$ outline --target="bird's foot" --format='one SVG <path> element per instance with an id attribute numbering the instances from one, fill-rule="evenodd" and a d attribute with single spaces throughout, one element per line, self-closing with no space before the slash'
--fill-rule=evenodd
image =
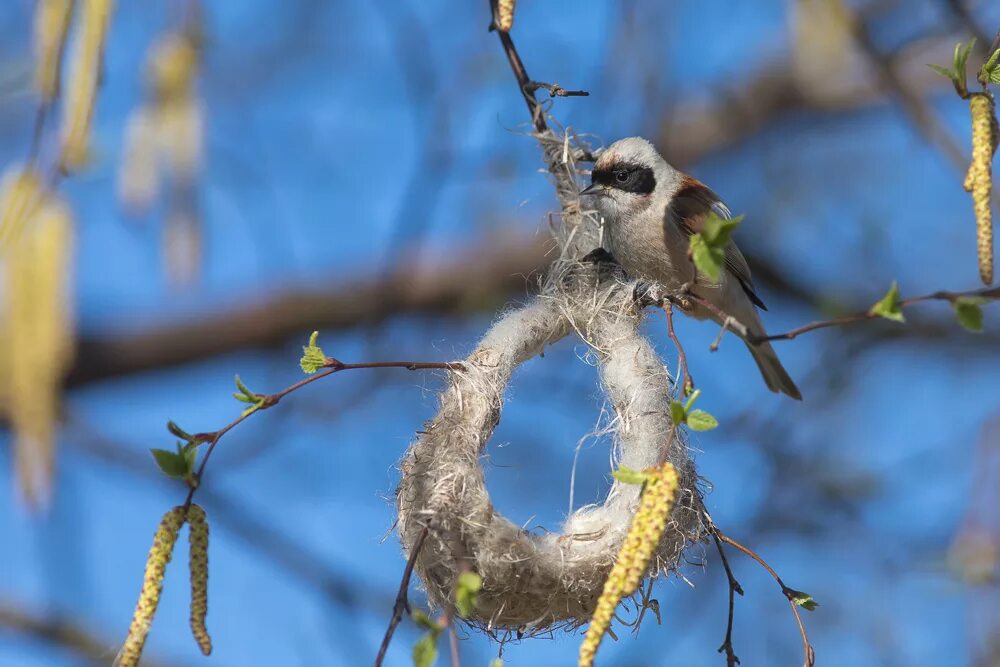
<path id="1" fill-rule="evenodd" d="M 638 281 L 634 284 L 632 296 L 634 301 L 638 307 L 643 308 L 654 305 L 657 306 L 662 306 L 667 299 L 662 287 L 658 284 L 645 281 Z"/>
<path id="2" fill-rule="evenodd" d="M 605 249 L 601 247 L 597 247 L 579 260 L 583 263 L 592 263 L 596 264 L 609 263 L 617 263 L 613 256 Z"/>

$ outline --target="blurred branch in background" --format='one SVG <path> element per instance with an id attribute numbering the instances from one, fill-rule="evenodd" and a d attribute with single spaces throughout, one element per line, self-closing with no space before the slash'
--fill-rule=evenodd
<path id="1" fill-rule="evenodd" d="M 7 632 L 17 633 L 28 639 L 42 643 L 53 649 L 62 649 L 70 652 L 96 667 L 105 667 L 113 662 L 117 641 L 100 637 L 79 625 L 75 620 L 55 615 L 40 615 L 36 616 L 24 611 L 24 606 L 11 604 L 0 601 L 0 633 Z M 143 660 L 143 667 L 169 667 L 174 664 L 153 658 Z"/>
<path id="2" fill-rule="evenodd" d="M 129 332 L 112 332 L 95 337 L 81 336 L 78 348 L 78 360 L 66 381 L 71 385 L 188 362 L 251 347 L 278 346 L 313 329 L 333 330 L 380 322 L 395 316 L 415 313 L 436 314 L 491 311 L 515 295 L 528 293 L 532 280 L 528 277 L 546 262 L 546 242 L 539 238 L 534 240 L 502 239 L 453 253 L 458 258 L 432 266 L 427 260 L 416 265 L 403 262 L 381 278 L 340 279 L 330 288 L 288 290 L 269 297 L 257 295 L 247 306 L 214 312 L 188 321 L 173 321 L 151 329 Z"/>

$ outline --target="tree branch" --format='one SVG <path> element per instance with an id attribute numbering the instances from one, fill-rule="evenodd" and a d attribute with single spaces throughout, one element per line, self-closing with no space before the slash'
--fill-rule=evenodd
<path id="1" fill-rule="evenodd" d="M 74 366 L 66 380 L 69 386 L 195 361 L 241 349 L 277 346 L 316 329 L 328 331 L 384 321 L 394 316 L 410 313 L 450 313 L 491 308 L 511 295 L 526 293 L 531 282 L 526 276 L 547 265 L 546 242 L 524 238 L 499 241 L 452 253 L 460 258 L 429 267 L 426 262 L 416 266 L 404 264 L 379 277 L 358 279 L 352 282 L 338 281 L 333 288 L 287 290 L 240 306 L 177 322 L 168 322 L 151 328 L 80 337 Z"/>
<path id="2" fill-rule="evenodd" d="M 110 663 L 113 656 L 115 642 L 104 638 L 98 637 L 68 619 L 54 616 L 37 617 L 23 611 L 23 605 L 11 606 L 0 604 L 0 625 L 9 629 L 46 644 L 69 650 L 96 667 L 104 667 Z M 165 667 L 166 663 L 150 659 L 143 659 L 144 667 Z"/>

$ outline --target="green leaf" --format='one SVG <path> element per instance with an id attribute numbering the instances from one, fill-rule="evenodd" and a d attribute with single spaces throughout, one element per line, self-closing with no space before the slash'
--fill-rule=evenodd
<path id="1" fill-rule="evenodd" d="M 475 572 L 468 571 L 460 574 L 457 580 L 456 593 L 456 609 L 460 617 L 465 618 L 469 618 L 475 610 L 477 601 L 478 594 L 482 587 L 482 578 Z"/>
<path id="2" fill-rule="evenodd" d="M 894 280 L 889 290 L 882 299 L 872 306 L 869 310 L 869 314 L 900 322 L 906 322 L 899 302 L 899 291 L 897 282 Z"/>
<path id="3" fill-rule="evenodd" d="M 422 637 L 413 647 L 412 656 L 414 667 L 430 667 L 436 662 L 437 656 L 437 649 L 436 645 L 437 639 L 437 635 L 433 633 L 428 633 Z"/>
<path id="4" fill-rule="evenodd" d="M 956 75 L 953 71 L 941 66 L 934 64 L 927 64 L 931 69 L 937 73 L 947 78 L 955 84 L 957 85 L 959 83 Z"/>
<path id="5" fill-rule="evenodd" d="M 415 608 L 411 613 L 411 618 L 417 625 L 433 632 L 440 631 L 440 628 L 436 622 L 425 612 Z"/>
<path id="6" fill-rule="evenodd" d="M 238 373 L 235 377 L 235 382 L 236 386 L 239 391 L 233 393 L 233 397 L 240 401 L 251 405 L 241 412 L 241 416 L 245 417 L 263 407 L 266 396 L 252 392 L 242 381 Z"/>
<path id="7" fill-rule="evenodd" d="M 261 397 L 250 390 L 242 381 L 238 373 L 235 377 L 235 384 L 238 390 L 238 392 L 233 393 L 234 398 L 243 402 L 252 404 L 260 401 Z"/>
<path id="8" fill-rule="evenodd" d="M 983 329 L 983 313 L 980 306 L 983 300 L 974 298 L 962 297 L 952 303 L 958 323 L 967 330 L 973 332 L 981 332 Z"/>
<path id="9" fill-rule="evenodd" d="M 693 391 L 686 402 L 683 407 L 686 414 L 691 409 L 694 403 L 701 394 L 701 390 L 700 389 Z"/>
<path id="10" fill-rule="evenodd" d="M 153 457 L 160 470 L 169 477 L 174 478 L 183 478 L 191 471 L 184 454 L 167 450 L 154 448 L 150 450 Z"/>
<path id="11" fill-rule="evenodd" d="M 1000 49 L 997 49 L 986 61 L 983 66 L 979 71 L 979 80 L 983 82 L 997 83 L 996 79 L 1000 79 Z"/>
<path id="12" fill-rule="evenodd" d="M 720 250 L 712 247 L 704 238 L 701 234 L 695 233 L 690 238 L 690 249 L 694 263 L 699 271 L 714 282 L 718 281 L 721 274 L 721 268 L 724 261 L 724 253 Z"/>
<path id="13" fill-rule="evenodd" d="M 743 220 L 743 215 L 730 219 L 722 218 L 713 212 L 706 216 L 701 232 L 692 234 L 689 241 L 692 257 L 698 270 L 713 281 L 718 281 L 725 261 L 725 249 L 730 240 L 732 233 Z"/>
<path id="14" fill-rule="evenodd" d="M 167 428 L 170 433 L 176 437 L 191 443 L 197 439 L 194 436 L 186 432 L 173 421 L 169 420 L 167 424 Z"/>
<path id="15" fill-rule="evenodd" d="M 976 39 L 973 38 L 963 47 L 960 42 L 956 47 L 954 59 L 954 65 L 955 73 L 964 79 L 968 59 L 972 49 L 976 43 Z"/>
<path id="16" fill-rule="evenodd" d="M 710 413 L 697 409 L 690 412 L 687 416 L 687 424 L 693 431 L 706 431 L 714 429 L 718 426 L 717 420 Z"/>
<path id="17" fill-rule="evenodd" d="M 194 470 L 197 459 L 198 449 L 198 443 L 189 443 L 180 450 L 181 455 L 184 459 L 188 472 L 192 472 Z"/>
<path id="18" fill-rule="evenodd" d="M 723 249 L 729 241 L 734 230 L 742 223 L 744 216 L 742 215 L 731 218 L 724 218 L 715 213 L 710 211 L 705 220 L 701 234 L 709 245 L 716 248 Z"/>
<path id="19" fill-rule="evenodd" d="M 308 345 L 303 347 L 303 354 L 300 360 L 300 366 L 303 371 L 308 374 L 313 374 L 325 366 L 326 360 L 326 356 L 321 348 L 316 345 L 319 332 L 315 330 L 310 337 Z"/>
<path id="20" fill-rule="evenodd" d="M 633 484 L 640 485 L 645 483 L 647 479 L 647 475 L 641 471 L 622 466 L 618 469 L 612 472 L 612 476 L 617 480 L 625 484 Z"/>
<path id="21" fill-rule="evenodd" d="M 797 591 L 793 589 L 787 589 L 787 593 L 790 597 L 789 599 L 795 604 L 802 607 L 808 611 L 813 611 L 820 605 L 809 594 L 801 591 Z"/>
<path id="22" fill-rule="evenodd" d="M 683 424 L 686 420 L 687 414 L 684 405 L 678 401 L 672 401 L 670 406 L 672 419 L 675 425 Z"/>

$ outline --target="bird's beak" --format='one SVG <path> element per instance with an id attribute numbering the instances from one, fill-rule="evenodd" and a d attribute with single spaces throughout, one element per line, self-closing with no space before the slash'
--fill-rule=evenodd
<path id="1" fill-rule="evenodd" d="M 579 192 L 579 196 L 592 195 L 600 195 L 604 194 L 605 188 L 598 184 L 592 183 Z"/>

